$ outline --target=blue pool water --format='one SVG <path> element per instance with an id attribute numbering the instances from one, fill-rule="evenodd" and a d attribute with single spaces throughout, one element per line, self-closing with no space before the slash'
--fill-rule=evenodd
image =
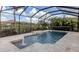
<path id="1" fill-rule="evenodd" d="M 14 45 L 21 49 L 28 46 L 33 44 L 37 42 L 43 44 L 49 43 L 50 44 L 54 44 L 55 43 L 65 35 L 67 33 L 61 32 L 55 32 L 51 31 L 53 32 L 47 32 L 39 34 L 29 36 L 25 36 L 24 39 L 24 43 L 27 44 L 23 46 L 22 44 L 22 40 L 19 41 L 15 43 L 13 43 Z"/>

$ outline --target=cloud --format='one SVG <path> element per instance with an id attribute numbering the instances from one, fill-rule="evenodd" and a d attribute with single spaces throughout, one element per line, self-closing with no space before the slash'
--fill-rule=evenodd
<path id="1" fill-rule="evenodd" d="M 13 10 L 5 10 L 7 11 L 3 11 L 5 14 L 10 15 L 12 14 L 12 16 L 13 14 Z M 11 13 L 11 14 L 7 14 L 10 13 Z M 5 12 L 6 12 L 7 13 L 5 13 Z"/>
<path id="2" fill-rule="evenodd" d="M 26 22 L 30 22 L 30 18 L 28 17 L 26 17 Z"/>
<path id="3" fill-rule="evenodd" d="M 21 14 L 21 13 L 24 9 L 22 7 L 20 10 L 19 8 L 16 12 L 17 14 Z M 22 15 L 26 15 L 25 10 L 22 14 Z"/>
<path id="4" fill-rule="evenodd" d="M 37 23 L 38 22 L 38 18 L 32 18 L 32 23 Z M 28 17 L 26 17 L 26 22 L 30 23 L 30 18 Z"/>
<path id="5" fill-rule="evenodd" d="M 2 15 L 7 16 L 11 16 L 12 14 L 5 13 L 1 13 Z"/>
<path id="6" fill-rule="evenodd" d="M 43 15 L 47 13 L 43 11 L 41 11 L 37 13 L 32 19 L 32 23 L 37 23 L 38 22 L 38 18 Z M 34 7 L 29 13 L 28 15 L 27 13 L 27 16 L 31 16 L 37 12 L 37 11 Z M 49 14 L 48 14 L 40 19 L 39 20 L 45 19 L 44 18 L 49 16 Z M 30 22 L 30 18 L 28 17 L 26 17 L 26 21 L 29 22 Z"/>
<path id="7" fill-rule="evenodd" d="M 1 11 L 1 7 L 2 7 L 2 10 L 5 10 L 7 8 L 2 6 L 1 6 L 0 5 L 0 9 Z"/>
<path id="8" fill-rule="evenodd" d="M 23 11 L 22 7 L 21 9 L 19 9 L 15 12 L 19 14 Z"/>
<path id="9" fill-rule="evenodd" d="M 30 14 L 33 14 L 37 12 L 37 11 L 34 7 L 30 12 Z"/>
<path id="10" fill-rule="evenodd" d="M 38 18 L 32 18 L 32 23 L 37 23 L 38 22 Z"/>
<path id="11" fill-rule="evenodd" d="M 41 11 L 37 14 L 39 15 L 43 15 L 47 12 Z"/>
<path id="12" fill-rule="evenodd" d="M 7 7 L 3 7 L 2 10 L 5 10 L 6 8 Z"/>
<path id="13" fill-rule="evenodd" d="M 34 17 L 38 18 L 46 13 L 47 12 L 41 11 L 37 13 Z M 34 15 L 37 11 L 34 7 L 30 12 L 29 16 L 30 16 Z"/>
<path id="14" fill-rule="evenodd" d="M 47 13 L 48 12 L 42 11 L 39 12 L 33 17 L 36 18 L 34 17 L 38 18 Z M 38 11 L 34 8 L 30 11 L 31 15 L 31 16 L 37 12 Z M 44 18 L 50 16 L 50 14 L 45 15 L 47 16 L 41 17 Z"/>
<path id="15" fill-rule="evenodd" d="M 77 18 L 75 16 L 69 15 L 64 16 L 66 17 Z"/>
<path id="16" fill-rule="evenodd" d="M 9 13 L 13 13 L 13 10 L 8 10 L 4 11 L 1 12 L 8 12 L 5 14 Z M 4 10 L 8 8 L 4 7 L 3 6 L 2 10 Z M 1 9 L 1 6 L 0 8 Z"/>
<path id="17" fill-rule="evenodd" d="M 1 16 L 1 21 L 7 21 L 7 18 L 3 16 Z"/>
<path id="18" fill-rule="evenodd" d="M 31 16 L 37 12 L 38 11 L 34 8 L 27 14 L 25 13 L 26 16 Z"/>

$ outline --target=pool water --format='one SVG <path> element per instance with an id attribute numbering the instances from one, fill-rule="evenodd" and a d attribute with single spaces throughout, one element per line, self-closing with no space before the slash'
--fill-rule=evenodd
<path id="1" fill-rule="evenodd" d="M 46 43 L 53 44 L 57 42 L 57 41 L 63 37 L 66 33 L 62 32 L 55 32 L 51 31 L 53 32 L 45 32 L 40 34 L 27 36 L 24 37 L 24 41 L 25 45 L 22 45 L 22 40 L 19 41 L 15 43 L 13 43 L 14 45 L 21 49 L 25 47 L 27 47 L 33 44 L 39 42 L 37 43 L 46 44 Z"/>

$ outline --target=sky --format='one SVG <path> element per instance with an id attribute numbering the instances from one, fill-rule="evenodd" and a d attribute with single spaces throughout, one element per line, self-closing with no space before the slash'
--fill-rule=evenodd
<path id="1" fill-rule="evenodd" d="M 35 5 L 36 8 L 32 8 L 34 7 L 28 7 L 25 11 L 25 13 L 24 11 L 22 15 L 32 16 L 34 14 L 38 11 L 39 8 L 40 10 L 41 9 L 47 7 L 45 6 L 36 6 Z M 47 12 L 57 10 L 59 10 L 55 7 L 51 8 L 50 8 L 43 11 L 41 11 L 32 18 L 32 22 L 37 23 L 39 17 L 43 15 Z M 9 14 L 1 13 L 2 17 L 1 16 L 2 21 L 14 20 L 13 19 L 13 15 Z M 26 22 L 30 22 L 30 18 L 29 17 L 25 17 L 21 16 L 21 21 Z M 23 11 L 23 8 L 22 8 L 18 10 L 17 9 L 16 14 L 19 14 Z M 10 7 L 7 6 L 3 7 L 2 10 L 8 9 L 13 7 L 9 6 Z M 7 11 L 3 11 L 6 12 L 13 13 L 13 10 L 9 10 Z M 63 14 L 59 14 L 61 15 L 55 15 L 58 17 L 63 17 Z M 18 15 L 16 15 L 16 21 L 19 21 L 19 19 Z M 66 17 L 70 17 L 72 16 L 66 15 Z M 53 13 L 49 14 L 46 15 L 49 16 Z M 43 17 L 41 18 L 43 19 L 47 16 Z M 62 12 L 57 12 L 60 13 Z M 0 8 L 1 10 L 1 6 Z M 35 9 L 37 8 L 38 9 Z M 41 20 L 41 19 L 40 18 L 40 20 Z"/>

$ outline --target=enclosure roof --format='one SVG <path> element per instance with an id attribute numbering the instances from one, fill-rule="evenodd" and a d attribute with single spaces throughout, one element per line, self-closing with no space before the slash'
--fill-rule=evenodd
<path id="1" fill-rule="evenodd" d="M 2 13 L 9 14 L 13 15 L 14 13 L 14 9 L 15 11 L 15 15 L 21 16 L 28 17 L 32 18 L 35 17 L 39 19 L 43 18 L 43 17 L 47 18 L 51 17 L 55 15 L 61 15 L 59 14 L 65 15 L 69 15 L 77 17 L 79 17 L 79 7 L 77 6 L 1 6 L 0 9 L 1 14 Z M 29 11 L 33 9 L 37 9 L 32 12 Z M 34 13 L 34 11 L 35 11 L 35 12 Z"/>

